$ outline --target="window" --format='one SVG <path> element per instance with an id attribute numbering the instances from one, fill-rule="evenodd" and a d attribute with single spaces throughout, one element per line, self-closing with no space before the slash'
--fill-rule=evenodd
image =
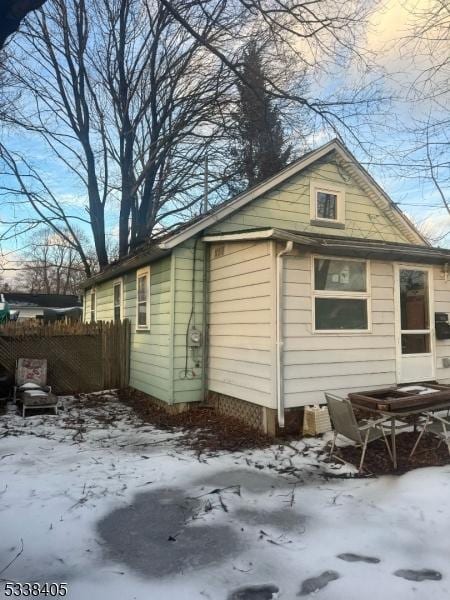
<path id="1" fill-rule="evenodd" d="M 329 187 L 316 181 L 311 181 L 311 221 L 313 225 L 342 227 L 345 220 L 345 192 L 343 188 Z"/>
<path id="2" fill-rule="evenodd" d="M 113 286 L 113 305 L 114 321 L 120 321 L 122 317 L 122 281 L 120 280 L 115 282 Z"/>
<path id="3" fill-rule="evenodd" d="M 90 312 L 90 322 L 95 322 L 96 320 L 96 292 L 94 288 L 92 291 L 91 289 L 90 299 L 91 303 Z"/>
<path id="4" fill-rule="evenodd" d="M 331 259 L 314 257 L 313 262 L 314 289 L 313 294 L 314 331 L 369 331 L 369 324 L 368 263 L 364 261 L 341 259 Z"/>
<path id="5" fill-rule="evenodd" d="M 137 271 L 137 306 L 136 329 L 145 330 L 149 329 L 150 323 L 150 269 L 148 268 Z"/>

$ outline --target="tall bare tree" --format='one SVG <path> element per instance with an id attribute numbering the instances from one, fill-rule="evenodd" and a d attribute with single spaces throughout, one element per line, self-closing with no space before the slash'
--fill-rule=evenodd
<path id="1" fill-rule="evenodd" d="M 273 98 L 310 112 L 310 122 L 320 129 L 329 128 L 335 132 L 347 126 L 347 134 L 355 136 L 355 119 L 377 100 L 367 88 L 312 97 L 300 92 L 291 75 L 292 64 L 302 71 L 309 66 L 323 70 L 348 59 L 349 55 L 363 57 L 356 42 L 373 3 L 369 0 L 302 2 L 296 0 L 150 0 L 47 0 L 44 9 L 29 18 L 23 35 L 12 40 L 15 59 L 11 72 L 23 93 L 24 99 L 9 122 L 43 141 L 53 159 L 78 181 L 78 195 L 86 197 L 86 213 L 68 210 L 60 195 L 31 159 L 17 156 L 5 143 L 2 148 L 4 171 L 17 183 L 3 187 L 9 199 L 12 187 L 35 210 L 34 220 L 65 231 L 74 218 L 89 221 L 100 268 L 108 265 L 107 236 L 111 225 L 106 223 L 111 212 L 118 211 L 119 252 L 122 257 L 156 232 L 173 227 L 197 209 L 206 154 L 209 159 L 211 188 L 222 183 L 230 113 L 240 85 L 251 87 L 242 66 L 242 46 L 254 35 L 262 36 L 271 50 L 274 64 L 278 66 L 267 80 L 266 91 Z"/>

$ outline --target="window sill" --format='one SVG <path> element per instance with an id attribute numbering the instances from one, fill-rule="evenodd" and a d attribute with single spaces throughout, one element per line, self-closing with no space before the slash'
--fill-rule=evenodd
<path id="1" fill-rule="evenodd" d="M 321 335 L 343 335 L 347 336 L 352 335 L 357 336 L 364 335 L 368 335 L 372 334 L 372 329 L 360 330 L 353 330 L 355 329 L 347 330 L 343 330 L 337 329 L 335 330 L 313 330 L 311 333 Z"/>
<path id="2" fill-rule="evenodd" d="M 135 329 L 136 333 L 149 333 L 150 331 L 150 327 L 140 327 L 142 328 L 137 328 Z"/>
<path id="3" fill-rule="evenodd" d="M 310 221 L 310 225 L 318 227 L 322 227 L 338 229 L 345 229 L 345 224 L 340 222 L 331 221 L 319 219 L 311 219 Z"/>

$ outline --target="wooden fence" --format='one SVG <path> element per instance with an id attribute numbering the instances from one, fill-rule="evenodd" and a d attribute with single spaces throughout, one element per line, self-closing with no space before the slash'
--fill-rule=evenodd
<path id="1" fill-rule="evenodd" d="M 48 382 L 57 394 L 67 394 L 125 387 L 129 383 L 130 322 L 125 320 L 121 322 L 109 323 L 99 322 L 94 324 L 77 322 L 70 323 L 58 322 L 44 324 L 34 321 L 15 323 L 11 322 L 0 326 L 0 365 L 13 375 L 15 370 L 15 366 L 17 358 L 46 358 L 48 362 Z"/>

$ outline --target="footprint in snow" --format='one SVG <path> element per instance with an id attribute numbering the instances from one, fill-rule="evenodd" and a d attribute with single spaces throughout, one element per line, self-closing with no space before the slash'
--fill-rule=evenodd
<path id="1" fill-rule="evenodd" d="M 400 569 L 394 572 L 394 576 L 400 577 L 412 581 L 421 582 L 419 581 L 429 580 L 438 581 L 442 579 L 442 575 L 440 572 L 430 569 L 412 570 L 414 569 Z"/>
<path id="2" fill-rule="evenodd" d="M 336 556 L 340 559 L 349 562 L 364 562 L 372 564 L 380 563 L 380 559 L 376 557 L 365 556 L 352 553 L 343 553 Z"/>
<path id="3" fill-rule="evenodd" d="M 301 596 L 310 594 L 327 586 L 330 582 L 339 578 L 339 574 L 337 572 L 330 570 L 324 572 L 318 576 L 307 579 L 302 582 L 302 586 L 300 591 L 297 595 Z"/>
<path id="4" fill-rule="evenodd" d="M 259 585 L 243 587 L 238 589 L 234 591 L 229 595 L 228 600 L 271 600 L 275 598 L 280 588 L 272 584 L 266 585 Z"/>

